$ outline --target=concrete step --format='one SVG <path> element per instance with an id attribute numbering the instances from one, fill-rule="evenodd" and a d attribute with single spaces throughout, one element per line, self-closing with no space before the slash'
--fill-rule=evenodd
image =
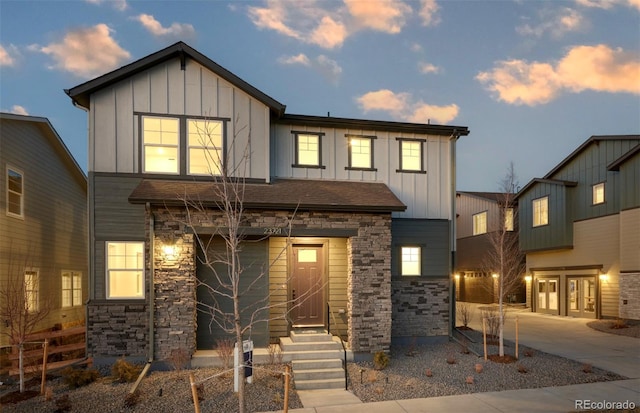
<path id="1" fill-rule="evenodd" d="M 296 351 L 309 351 L 314 350 L 318 351 L 323 350 L 342 350 L 340 344 L 332 340 L 328 341 L 310 342 L 296 342 L 292 341 L 290 337 L 284 337 L 280 339 L 280 345 L 283 352 Z"/>
<path id="2" fill-rule="evenodd" d="M 345 386 L 344 377 L 341 379 L 331 379 L 309 380 L 298 380 L 294 379 L 296 390 L 305 390 L 328 389 L 344 389 Z"/>
<path id="3" fill-rule="evenodd" d="M 321 332 L 314 331 L 298 330 L 292 330 L 290 333 L 290 338 L 295 342 L 313 342 L 328 341 L 332 341 L 333 336 L 329 334 L 325 331 Z"/>
<path id="4" fill-rule="evenodd" d="M 343 357 L 343 353 L 342 350 L 311 350 L 309 351 L 303 350 L 299 351 L 287 351 L 283 352 L 283 362 L 289 362 L 295 360 L 307 360 L 330 359 L 334 359 Z"/>
<path id="5" fill-rule="evenodd" d="M 300 380 L 311 380 L 338 379 L 342 379 L 344 382 L 344 376 L 345 370 L 341 368 L 333 368 L 307 369 L 302 370 L 294 369 L 294 379 L 296 383 Z"/>
<path id="6" fill-rule="evenodd" d="M 317 359 L 313 359 L 307 360 L 301 359 L 303 360 L 292 360 L 292 367 L 294 371 L 301 370 L 308 370 L 328 368 L 329 369 L 334 368 L 338 368 L 342 369 L 343 365 L 342 359 L 323 359 L 321 360 Z"/>

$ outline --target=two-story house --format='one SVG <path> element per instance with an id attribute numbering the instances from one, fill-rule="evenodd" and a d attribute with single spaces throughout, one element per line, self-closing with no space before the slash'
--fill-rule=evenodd
<path id="1" fill-rule="evenodd" d="M 85 315 L 84 305 L 87 295 L 88 260 L 87 233 L 87 178 L 47 118 L 6 113 L 0 113 L 0 170 L 3 174 L 0 185 L 0 288 L 3 292 L 1 306 L 24 305 L 30 311 L 37 311 L 48 315 L 33 331 L 50 328 L 57 324 L 63 327 L 84 322 Z M 0 320 L 0 331 L 9 332 L 10 323 L 19 321 L 15 320 Z M 1 334 L 0 345 L 7 345 L 9 340 L 6 334 Z"/>
<path id="2" fill-rule="evenodd" d="M 88 307 L 88 349 L 93 359 L 127 356 L 163 360 L 177 347 L 193 353 L 212 348 L 225 334 L 202 308 L 229 305 L 211 297 L 203 283 L 215 286 L 215 275 L 198 257 L 226 249 L 219 230 L 227 228 L 217 189 L 223 170 L 245 182 L 243 202 L 246 217 L 240 229 L 246 238 L 241 254 L 243 281 L 253 285 L 251 292 L 241 298 L 244 307 L 267 302 L 263 320 L 249 331 L 256 346 L 266 346 L 272 339 L 287 335 L 293 327 L 325 327 L 343 335 L 356 356 L 388 350 L 393 339 L 441 339 L 448 335 L 454 223 L 455 148 L 458 137 L 469 134 L 466 127 L 446 126 L 286 114 L 284 106 L 181 41 L 171 46 L 67 91 L 74 104 L 88 112 L 89 146 L 90 297 Z M 196 201 L 200 209 L 188 208 L 185 200 Z"/>
<path id="3" fill-rule="evenodd" d="M 456 238 L 457 246 L 455 278 L 456 292 L 456 301 L 479 303 L 497 303 L 499 299 L 499 269 L 495 268 L 489 257 L 496 252 L 497 244 L 496 235 L 502 230 L 506 231 L 507 236 L 518 237 L 517 206 L 514 194 L 508 194 L 497 192 L 479 192 L 459 191 L 456 195 Z M 526 287 L 523 277 L 518 277 L 518 281 L 510 281 L 503 298 L 508 303 L 520 303 L 525 302 Z M 511 247 L 518 249 L 517 238 Z"/>
<path id="4" fill-rule="evenodd" d="M 527 277 L 531 292 L 527 298 L 535 312 L 587 318 L 601 318 L 616 317 L 640 319 L 640 201 L 640 135 L 592 136 L 542 178 L 532 180 L 518 194 L 520 217 L 520 246 L 526 254 Z"/>

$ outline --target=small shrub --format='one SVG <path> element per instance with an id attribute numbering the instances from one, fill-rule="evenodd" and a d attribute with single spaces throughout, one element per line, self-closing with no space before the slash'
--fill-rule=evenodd
<path id="1" fill-rule="evenodd" d="M 584 363 L 582 367 L 582 371 L 585 373 L 592 373 L 593 369 L 592 368 L 592 364 L 588 363 Z"/>
<path id="2" fill-rule="evenodd" d="M 128 393 L 126 397 L 125 398 L 124 403 L 125 407 L 129 408 L 133 408 L 134 407 L 139 403 L 140 399 L 140 392 L 137 390 L 132 393 Z"/>
<path id="3" fill-rule="evenodd" d="M 227 338 L 228 339 L 221 339 L 216 341 L 216 349 L 221 360 L 224 368 L 228 369 L 231 363 L 232 357 L 233 357 L 234 343 L 232 340 Z"/>
<path id="4" fill-rule="evenodd" d="M 196 385 L 196 391 L 199 402 L 205 400 L 204 394 L 205 394 L 204 382 Z"/>
<path id="5" fill-rule="evenodd" d="M 275 392 L 273 398 L 273 402 L 277 405 L 279 405 L 283 404 L 283 397 L 281 393 L 279 392 Z"/>
<path id="6" fill-rule="evenodd" d="M 45 401 L 51 401 L 53 398 L 53 389 L 49 386 L 48 385 L 45 389 L 45 391 L 44 398 L 45 396 Z"/>
<path id="7" fill-rule="evenodd" d="M 273 365 L 276 364 L 280 364 L 282 363 L 283 355 L 280 346 L 277 344 L 269 344 L 268 349 L 267 347 L 269 364 Z"/>
<path id="8" fill-rule="evenodd" d="M 483 365 L 479 363 L 475 364 L 475 369 L 476 373 L 482 373 L 483 369 Z"/>
<path id="9" fill-rule="evenodd" d="M 456 360 L 455 356 L 451 355 L 449 355 L 446 360 L 447 364 L 453 365 L 451 364 L 456 364 L 457 360 Z"/>
<path id="10" fill-rule="evenodd" d="M 384 392 L 384 388 L 379 386 L 377 386 L 376 388 L 375 386 L 374 392 L 379 395 L 382 395 Z"/>
<path id="11" fill-rule="evenodd" d="M 464 302 L 456 302 L 456 315 L 458 319 L 462 324 L 464 330 L 469 329 L 468 325 L 473 318 L 475 313 L 474 311 L 474 307 L 468 303 Z"/>
<path id="12" fill-rule="evenodd" d="M 524 365 L 520 364 L 517 365 L 518 372 L 524 374 L 528 372 L 528 370 Z"/>
<path id="13" fill-rule="evenodd" d="M 425 375 L 428 377 L 432 377 L 433 375 L 432 370 L 428 368 L 428 369 L 425 370 Z"/>
<path id="14" fill-rule="evenodd" d="M 60 413 L 67 412 L 71 411 L 73 407 L 68 395 L 66 394 L 58 398 L 55 402 L 56 408 L 55 413 Z"/>
<path id="15" fill-rule="evenodd" d="M 170 366 L 176 371 L 180 371 L 186 367 L 190 360 L 190 355 L 186 350 L 182 348 L 173 349 L 170 354 L 166 361 L 167 361 Z"/>
<path id="16" fill-rule="evenodd" d="M 627 328 L 629 327 L 626 321 L 627 320 L 621 319 L 620 318 L 615 320 L 611 323 L 611 324 L 610 328 L 615 329 L 620 329 Z"/>
<path id="17" fill-rule="evenodd" d="M 382 351 L 378 351 L 380 352 L 375 353 L 373 360 L 374 366 L 377 370 L 382 370 L 386 368 L 388 366 L 389 362 L 389 356 L 384 352 Z"/>
<path id="18" fill-rule="evenodd" d="M 75 389 L 89 384 L 95 381 L 99 376 L 99 372 L 94 369 L 77 369 L 69 367 L 62 371 L 62 376 L 65 383 L 71 389 Z"/>
<path id="19" fill-rule="evenodd" d="M 128 362 L 123 358 L 117 360 L 112 367 L 112 375 L 120 382 L 134 382 L 137 378 L 142 370 L 142 366 L 132 364 Z"/>
<path id="20" fill-rule="evenodd" d="M 465 382 L 468 384 L 474 384 L 474 377 L 472 376 L 467 376 Z"/>

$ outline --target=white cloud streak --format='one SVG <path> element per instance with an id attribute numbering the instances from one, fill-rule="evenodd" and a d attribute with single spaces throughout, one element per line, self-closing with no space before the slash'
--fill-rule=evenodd
<path id="1" fill-rule="evenodd" d="M 10 113 L 21 115 L 25 115 L 25 116 L 29 115 L 28 111 L 23 106 L 19 105 L 13 105 L 11 111 L 10 109 Z"/>
<path id="2" fill-rule="evenodd" d="M 526 24 L 516 27 L 516 32 L 524 36 L 532 36 L 540 38 L 547 34 L 555 38 L 559 38 L 567 33 L 581 30 L 586 26 L 587 22 L 581 13 L 574 9 L 564 7 L 558 10 L 545 9 L 541 11 L 539 17 L 540 23 L 534 25 Z"/>
<path id="3" fill-rule="evenodd" d="M 124 11 L 128 9 L 128 5 L 126 0 L 84 0 L 88 3 L 99 5 L 104 4 L 108 4 L 110 5 L 117 10 L 122 11 Z"/>
<path id="4" fill-rule="evenodd" d="M 475 77 L 499 100 L 510 104 L 533 106 L 550 102 L 564 92 L 577 93 L 587 90 L 611 93 L 625 93 L 640 94 L 640 59 L 636 53 L 624 51 L 620 48 L 613 49 L 605 44 L 593 46 L 574 46 L 556 64 L 543 62 L 530 62 L 515 59 L 506 61 L 500 61 L 489 71 L 481 72 Z"/>
<path id="5" fill-rule="evenodd" d="M 0 47 L 0 67 L 5 66 L 10 67 L 15 65 L 16 63 L 16 59 L 11 55 L 7 49 L 5 49 L 1 44 Z"/>
<path id="6" fill-rule="evenodd" d="M 155 19 L 153 15 L 145 14 L 141 14 L 134 19 L 140 22 L 145 29 L 155 36 L 160 37 L 187 38 L 191 38 L 195 36 L 195 28 L 190 24 L 173 22 L 170 27 L 163 27 L 161 23 Z"/>
<path id="7" fill-rule="evenodd" d="M 432 105 L 420 100 L 414 100 L 413 96 L 409 93 L 405 92 L 396 93 L 387 89 L 380 89 L 380 90 L 369 92 L 355 99 L 364 113 L 372 111 L 380 111 L 389 113 L 394 119 L 417 123 L 434 123 L 445 124 L 450 122 L 458 116 L 459 108 L 456 104 L 452 104 L 444 106 Z"/>
<path id="8" fill-rule="evenodd" d="M 98 76 L 116 68 L 131 57 L 129 52 L 120 47 L 116 41 L 111 36 L 112 30 L 105 24 L 98 24 L 92 27 L 69 30 L 61 41 L 52 43 L 46 46 L 32 45 L 28 49 L 39 51 L 52 57 L 55 63 L 50 68 L 69 72 L 80 77 L 89 78 Z"/>
<path id="9" fill-rule="evenodd" d="M 286 65 L 300 65 L 311 68 L 322 75 L 324 77 L 332 84 L 338 84 L 342 72 L 342 68 L 337 62 L 324 55 L 318 55 L 315 59 L 311 59 L 301 52 L 300 54 L 293 56 L 283 56 L 278 59 L 278 63 Z"/>

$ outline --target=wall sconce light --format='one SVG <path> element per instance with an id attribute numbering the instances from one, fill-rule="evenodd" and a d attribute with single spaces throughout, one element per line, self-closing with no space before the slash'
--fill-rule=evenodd
<path id="1" fill-rule="evenodd" d="M 492 276 L 494 279 L 499 277 L 500 276 L 496 273 L 493 273 Z"/>
<path id="2" fill-rule="evenodd" d="M 460 274 L 455 274 L 454 277 L 456 279 L 460 279 Z"/>
<path id="3" fill-rule="evenodd" d="M 599 276 L 600 281 L 607 282 L 609 279 L 609 275 L 605 273 L 601 273 Z"/>
<path id="4" fill-rule="evenodd" d="M 532 276 L 530 275 L 525 276 L 524 278 L 526 282 L 531 282 L 532 280 Z"/>
<path id="5" fill-rule="evenodd" d="M 162 251 L 165 259 L 170 260 L 174 260 L 176 257 L 176 249 L 175 245 L 165 245 L 162 247 Z"/>

